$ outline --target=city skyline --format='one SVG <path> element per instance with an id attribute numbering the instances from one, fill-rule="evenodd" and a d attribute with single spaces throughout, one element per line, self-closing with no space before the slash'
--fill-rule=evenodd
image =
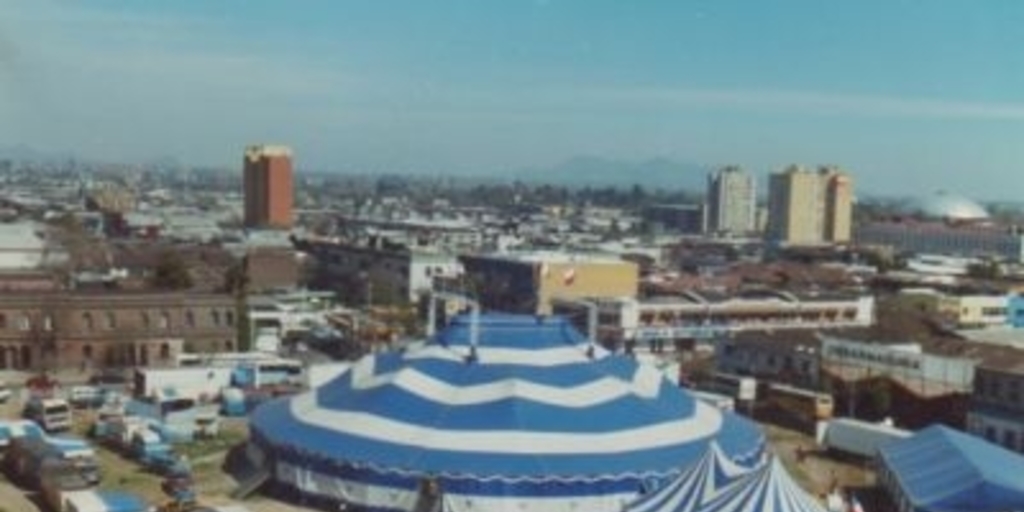
<path id="1" fill-rule="evenodd" d="M 1023 43 L 1024 4 L 989 2 L 983 8 L 955 2 L 872 2 L 829 4 L 792 0 L 759 7 L 741 2 L 617 2 L 557 0 L 499 3 L 452 1 L 443 9 L 415 2 L 306 2 L 301 10 L 278 2 L 249 1 L 243 11 L 226 2 L 179 2 L 155 5 L 106 0 L 81 4 L 52 1 L 7 0 L 0 24 L 0 97 L 0 143 L 72 152 L 85 158 L 137 161 L 169 156 L 191 164 L 236 167 L 238 149 L 256 142 L 280 142 L 295 147 L 298 167 L 373 172 L 499 175 L 512 169 L 548 167 L 580 155 L 637 161 L 660 157 L 714 168 L 735 162 L 759 177 L 794 162 L 838 164 L 856 176 L 861 191 L 919 195 L 945 188 L 983 199 L 1011 199 L 1024 178 L 1016 169 L 1024 157 L 1024 57 L 1011 50 Z"/>

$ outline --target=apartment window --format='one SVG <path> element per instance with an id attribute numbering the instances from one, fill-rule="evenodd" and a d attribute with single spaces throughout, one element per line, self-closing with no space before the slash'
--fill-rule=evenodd
<path id="1" fill-rule="evenodd" d="M 170 315 L 166 311 L 161 313 L 160 319 L 159 328 L 164 329 L 170 329 Z"/>
<path id="2" fill-rule="evenodd" d="M 82 355 L 83 359 L 87 361 L 91 361 L 93 356 L 93 349 L 91 345 L 87 344 L 82 346 Z"/>
<path id="3" fill-rule="evenodd" d="M 974 378 L 976 379 L 975 386 L 975 392 L 978 394 L 983 396 L 987 394 L 988 391 L 987 382 L 983 374 L 979 374 Z"/>
<path id="4" fill-rule="evenodd" d="M 151 320 L 150 316 L 148 312 L 140 312 L 140 318 L 141 324 L 144 329 L 149 329 L 151 326 Z"/>
<path id="5" fill-rule="evenodd" d="M 111 330 L 117 328 L 116 315 L 112 312 L 108 312 L 106 315 L 106 328 Z"/>
<path id="6" fill-rule="evenodd" d="M 165 360 L 170 360 L 170 349 L 169 344 L 165 343 L 161 343 L 159 352 L 160 356 L 160 359 Z"/>
<path id="7" fill-rule="evenodd" d="M 45 315 L 43 318 L 43 329 L 46 331 L 51 331 L 54 329 L 53 324 L 53 317 L 50 315 Z"/>
<path id="8" fill-rule="evenodd" d="M 85 330 L 94 330 L 94 320 L 92 315 L 89 311 L 82 314 L 82 320 Z"/>
<path id="9" fill-rule="evenodd" d="M 221 316 L 219 311 L 217 310 L 212 310 L 211 313 L 211 320 L 213 325 L 215 326 L 219 326 L 221 322 Z"/>
<path id="10" fill-rule="evenodd" d="M 188 327 L 193 328 L 196 326 L 195 320 L 195 316 L 192 310 L 187 310 L 186 313 L 186 323 Z"/>
<path id="11" fill-rule="evenodd" d="M 225 323 L 229 326 L 234 326 L 235 322 L 234 314 L 232 311 L 229 311 L 225 312 Z"/>
<path id="12" fill-rule="evenodd" d="M 27 331 L 31 329 L 31 321 L 28 315 L 22 314 L 18 319 L 18 329 L 22 331 Z"/>

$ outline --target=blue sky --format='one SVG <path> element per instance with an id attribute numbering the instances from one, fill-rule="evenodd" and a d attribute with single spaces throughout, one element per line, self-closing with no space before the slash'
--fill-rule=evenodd
<path id="1" fill-rule="evenodd" d="M 172 2 L 0 0 L 0 145 L 23 144 L 111 160 L 138 160 L 169 156 L 194 164 L 237 165 L 243 145 L 264 140 L 293 145 L 301 166 L 352 171 L 499 173 L 520 167 L 549 165 L 580 154 L 629 159 L 665 157 L 711 165 L 738 163 L 762 174 L 791 162 L 840 164 L 851 171 L 865 190 L 910 193 L 944 188 L 983 198 L 1014 199 L 1024 179 L 1024 1 L 965 2 L 960 0 L 786 0 L 766 2 L 735 0 L 177 0 Z"/>

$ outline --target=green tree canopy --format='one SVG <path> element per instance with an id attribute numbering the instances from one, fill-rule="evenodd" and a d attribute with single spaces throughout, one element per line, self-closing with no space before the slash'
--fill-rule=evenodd
<path id="1" fill-rule="evenodd" d="M 185 261 L 177 252 L 168 250 L 161 253 L 152 271 L 150 278 L 150 284 L 154 287 L 163 290 L 184 290 L 193 287 L 193 280 Z"/>

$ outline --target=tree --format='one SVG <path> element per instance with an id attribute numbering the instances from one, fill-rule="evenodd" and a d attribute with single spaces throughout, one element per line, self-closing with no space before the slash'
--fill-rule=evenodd
<path id="1" fill-rule="evenodd" d="M 870 384 L 868 391 L 868 398 L 870 402 L 872 411 L 876 417 L 884 417 L 889 415 L 891 408 L 893 399 L 891 386 L 887 380 L 883 379 L 878 379 Z"/>
<path id="2" fill-rule="evenodd" d="M 235 315 L 237 319 L 236 330 L 236 346 L 238 351 L 245 352 L 250 351 L 252 334 L 248 310 L 248 304 L 247 300 L 249 291 L 250 279 L 248 272 L 247 260 L 243 259 L 228 269 L 225 275 L 225 280 L 223 285 L 224 291 L 234 294 L 235 300 Z"/>
<path id="3" fill-rule="evenodd" d="M 161 253 L 150 277 L 150 282 L 151 286 L 163 290 L 184 290 L 193 287 L 193 280 L 191 275 L 183 258 L 177 253 L 171 250 L 167 250 Z"/>

